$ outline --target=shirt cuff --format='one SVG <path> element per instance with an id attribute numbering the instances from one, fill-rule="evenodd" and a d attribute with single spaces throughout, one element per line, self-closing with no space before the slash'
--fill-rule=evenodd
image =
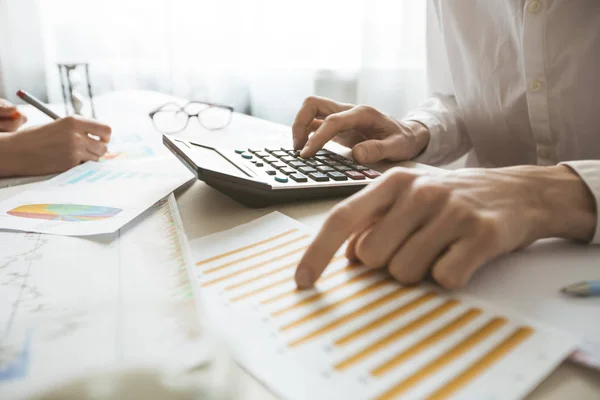
<path id="1" fill-rule="evenodd" d="M 596 228 L 594 236 L 591 243 L 600 244 L 600 161 L 594 160 L 584 160 L 580 161 L 572 161 L 559 163 L 559 165 L 567 165 L 575 172 L 576 172 L 586 185 L 594 197 L 596 205 Z"/>
<path id="2" fill-rule="evenodd" d="M 442 125 L 440 121 L 429 113 L 416 111 L 417 112 L 412 112 L 405 116 L 402 120 L 407 121 L 415 121 L 424 125 L 428 128 L 430 135 L 429 143 L 421 153 L 412 159 L 412 161 L 420 163 L 434 165 L 443 163 L 443 159 L 445 155 L 442 148 Z"/>

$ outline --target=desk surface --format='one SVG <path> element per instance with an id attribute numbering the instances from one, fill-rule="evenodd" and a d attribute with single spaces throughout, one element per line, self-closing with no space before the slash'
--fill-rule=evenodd
<path id="1" fill-rule="evenodd" d="M 293 204 L 259 209 L 248 209 L 199 181 L 179 189 L 176 193 L 178 204 L 187 235 L 190 240 L 212 233 L 231 228 L 277 210 L 315 229 L 321 224 L 328 212 L 339 200 L 327 200 Z M 154 130 L 146 112 L 173 98 L 161 94 L 149 92 L 125 92 L 104 96 L 98 99 L 97 104 L 99 117 L 113 125 L 113 129 L 121 129 Z M 600 373 L 569 363 L 564 363 L 545 380 L 528 398 L 532 399 L 598 399 L 600 395 Z M 202 132 L 200 127 L 195 125 L 182 134 L 186 137 L 200 135 L 218 143 L 229 143 L 240 145 L 263 143 L 266 145 L 290 143 L 289 128 L 281 125 L 257 121 L 237 114 L 230 127 L 217 133 Z M 245 372 L 241 372 L 242 378 L 239 398 L 243 400 L 268 399 L 277 399 L 268 390 Z M 32 117 L 35 122 L 46 122 Z M 18 191 L 17 187 L 7 192 Z"/>

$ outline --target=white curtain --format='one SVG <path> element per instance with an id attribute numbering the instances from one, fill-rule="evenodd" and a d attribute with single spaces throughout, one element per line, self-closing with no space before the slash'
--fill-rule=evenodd
<path id="1" fill-rule="evenodd" d="M 7 51 L 0 51 L 3 87 L 15 88 L 15 82 L 26 88 L 33 86 L 37 93 L 44 92 L 50 101 L 62 101 L 56 62 L 90 62 L 93 88 L 97 94 L 121 89 L 148 89 L 169 93 L 186 98 L 231 104 L 238 110 L 271 120 L 289 124 L 304 98 L 314 93 L 348 102 L 369 104 L 399 117 L 424 99 L 426 91 L 425 54 L 425 0 L 105 0 L 101 1 L 71 0 L 0 0 L 0 20 L 14 21 L 1 28 L 0 35 L 15 35 L 8 42 L 27 41 L 39 47 L 34 65 L 25 74 L 21 67 L 10 67 L 14 64 Z M 36 32 L 14 33 L 16 20 L 6 12 L 23 16 L 23 6 L 38 8 L 30 19 L 40 34 L 36 40 Z M 22 65 L 28 61 L 23 58 L 17 61 Z M 7 39 L 0 42 L 4 48 Z"/>

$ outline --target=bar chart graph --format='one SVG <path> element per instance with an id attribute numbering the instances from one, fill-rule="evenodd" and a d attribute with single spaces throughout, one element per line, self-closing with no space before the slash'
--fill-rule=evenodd
<path id="1" fill-rule="evenodd" d="M 310 241 L 310 234 L 283 216 L 269 216 L 228 233 L 226 244 L 216 235 L 191 243 L 195 253 L 198 283 L 212 304 L 220 304 L 219 312 L 244 321 L 243 330 L 256 325 L 256 332 L 264 332 L 270 339 L 255 344 L 274 364 L 270 369 L 284 375 L 289 361 L 309 376 L 312 369 L 318 374 L 313 382 L 324 385 L 317 391 L 325 396 L 380 399 L 413 398 L 447 399 L 456 396 L 463 398 L 493 399 L 496 389 L 505 393 L 498 398 L 519 398 L 544 376 L 543 372 L 567 355 L 570 344 L 532 322 L 459 295 L 445 293 L 432 285 L 408 287 L 396 283 L 385 270 L 373 270 L 348 261 L 341 252 L 335 256 L 314 289 L 301 291 L 296 289 L 293 278 L 296 265 Z M 249 356 L 248 368 L 260 375 L 261 363 Z M 209 245 L 218 253 L 203 257 Z M 540 343 L 555 344 L 551 351 Z M 331 379 L 341 384 L 334 386 L 327 384 Z M 245 341 L 232 333 L 233 340 Z M 273 376 L 271 385 L 278 386 Z M 278 381 L 286 381 L 281 374 Z"/>

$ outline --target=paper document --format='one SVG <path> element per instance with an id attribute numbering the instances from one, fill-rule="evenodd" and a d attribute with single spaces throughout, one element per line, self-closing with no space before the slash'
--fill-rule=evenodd
<path id="1" fill-rule="evenodd" d="M 162 200 L 133 223 L 116 233 L 91 239 L 30 233 L 0 232 L 0 384 L 0 396 L 3 400 L 24 398 L 36 391 L 82 374 L 92 373 L 101 368 L 133 364 L 153 367 L 185 369 L 204 363 L 208 354 L 204 337 L 199 330 L 197 314 L 186 267 L 189 261 L 185 237 L 173 195 L 167 200 Z"/>
<path id="2" fill-rule="evenodd" d="M 109 164 L 88 162 L 72 169 L 32 189 L 16 195 L 0 203 L 0 229 L 6 229 L 62 235 L 75 235 L 80 236 L 113 233 L 161 199 L 190 179 L 193 175 L 175 159 L 169 157 Z"/>
<path id="3" fill-rule="evenodd" d="M 566 334 L 512 312 L 463 294 L 446 293 L 434 286 L 403 287 L 382 270 L 373 270 L 348 262 L 342 251 L 337 254 L 317 284 L 316 290 L 299 291 L 295 288 L 294 275 L 296 265 L 312 237 L 300 223 L 278 213 L 274 213 L 248 224 L 192 241 L 191 245 L 197 283 L 209 317 L 217 323 L 241 363 L 282 397 L 288 399 L 447 399 L 523 398 L 574 349 L 575 340 Z"/>

